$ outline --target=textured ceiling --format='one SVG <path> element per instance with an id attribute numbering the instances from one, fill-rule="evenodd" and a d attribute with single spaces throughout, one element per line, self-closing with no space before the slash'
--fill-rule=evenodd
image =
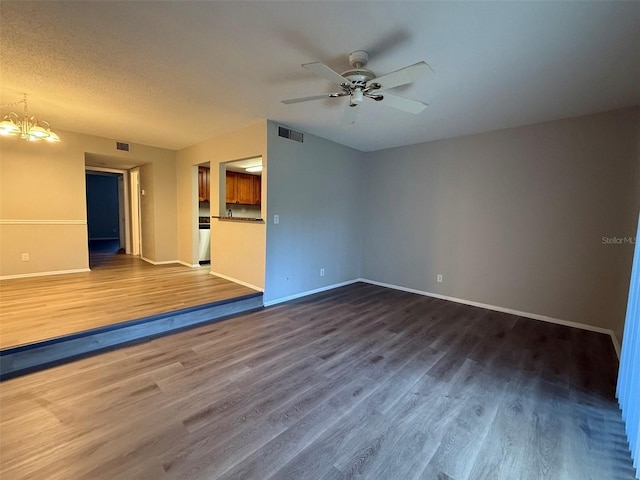
<path id="1" fill-rule="evenodd" d="M 106 2 L 1 2 L 0 7 L 0 103 L 12 103 L 28 92 L 30 111 L 60 129 L 168 148 L 179 149 L 265 118 L 366 151 L 562 118 L 640 104 L 640 2 L 269 2 L 110 1 Z M 362 48 L 372 54 L 368 68 L 380 75 L 425 59 L 436 72 L 412 86 L 395 88 L 394 93 L 429 103 L 429 107 L 417 117 L 365 100 L 357 124 L 347 127 L 339 125 L 346 99 L 331 99 L 284 106 L 279 100 L 333 91 L 331 83 L 315 77 L 300 67 L 301 63 L 321 61 L 340 72 L 348 69 L 347 53 Z"/>

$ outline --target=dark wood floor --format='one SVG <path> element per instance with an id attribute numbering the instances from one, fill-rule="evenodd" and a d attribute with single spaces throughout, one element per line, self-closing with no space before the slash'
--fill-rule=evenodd
<path id="1" fill-rule="evenodd" d="M 53 479 L 333 479 L 344 478 L 389 479 L 580 479 L 633 479 L 633 469 L 614 392 L 617 359 L 607 336 L 363 284 L 356 284 L 318 295 L 4 382 L 0 386 L 0 477 L 4 479 L 42 478 Z"/>

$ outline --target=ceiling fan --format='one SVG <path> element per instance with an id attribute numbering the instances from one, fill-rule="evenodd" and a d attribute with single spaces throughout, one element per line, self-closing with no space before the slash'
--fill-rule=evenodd
<path id="1" fill-rule="evenodd" d="M 386 105 L 413 114 L 418 114 L 426 108 L 427 104 L 388 93 L 387 90 L 413 82 L 423 77 L 432 70 L 426 62 L 422 61 L 393 72 L 378 77 L 372 71 L 365 68 L 370 57 L 366 51 L 358 50 L 349 54 L 349 62 L 352 68 L 340 74 L 324 64 L 318 62 L 303 64 L 302 67 L 315 74 L 340 86 L 341 91 L 314 96 L 283 100 L 283 104 L 291 104 L 327 98 L 349 97 L 349 101 L 342 119 L 342 124 L 346 125 L 355 123 L 359 109 L 356 108 L 366 97 Z"/>

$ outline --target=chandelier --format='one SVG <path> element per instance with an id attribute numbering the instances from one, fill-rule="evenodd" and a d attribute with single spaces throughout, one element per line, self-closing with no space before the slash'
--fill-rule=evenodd
<path id="1" fill-rule="evenodd" d="M 0 135 L 7 136 L 12 136 L 19 135 L 21 139 L 32 141 L 45 140 L 51 142 L 60 142 L 60 138 L 55 132 L 51 131 L 49 123 L 45 121 L 39 120 L 34 116 L 29 117 L 27 107 L 27 96 L 25 93 L 23 99 L 12 104 L 1 105 L 4 107 L 9 107 L 24 103 L 24 110 L 22 118 L 17 114 L 12 112 L 4 116 L 0 124 Z"/>

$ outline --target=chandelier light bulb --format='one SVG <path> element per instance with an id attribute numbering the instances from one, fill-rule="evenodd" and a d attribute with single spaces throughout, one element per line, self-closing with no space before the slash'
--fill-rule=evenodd
<path id="1" fill-rule="evenodd" d="M 29 129 L 29 135 L 35 137 L 39 139 L 44 139 L 48 137 L 49 135 L 46 130 L 42 127 L 36 124 Z"/>
<path id="2" fill-rule="evenodd" d="M 0 122 L 0 134 L 6 136 L 11 135 L 15 135 L 20 133 L 20 128 L 12 122 L 8 120 L 3 120 L 5 121 Z"/>
<path id="3" fill-rule="evenodd" d="M 49 129 L 48 131 L 47 129 L 48 135 L 45 139 L 45 140 L 49 142 L 54 143 L 60 142 L 60 139 L 58 135 L 54 132 L 53 132 Z"/>
<path id="4" fill-rule="evenodd" d="M 56 133 L 51 131 L 48 122 L 40 121 L 34 116 L 29 117 L 27 106 L 27 96 L 25 93 L 23 99 L 14 104 L 4 105 L 4 107 L 24 103 L 24 112 L 21 120 L 17 113 L 12 112 L 5 116 L 0 124 L 0 135 L 7 136 L 12 136 L 19 135 L 22 139 L 30 141 L 46 140 L 52 143 L 60 142 L 60 138 Z"/>

